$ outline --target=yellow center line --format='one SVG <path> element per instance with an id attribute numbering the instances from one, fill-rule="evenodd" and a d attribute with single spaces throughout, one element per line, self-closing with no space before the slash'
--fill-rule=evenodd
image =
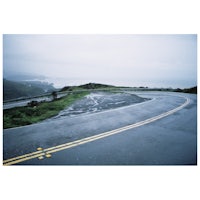
<path id="1" fill-rule="evenodd" d="M 17 158 L 11 161 L 7 162 L 7 160 L 4 161 L 3 164 L 4 165 L 6 166 L 11 165 L 22 162 L 28 160 L 35 158 L 38 158 L 39 156 L 43 156 L 46 154 L 44 153 L 39 153 L 35 154 L 34 156 L 34 154 L 31 156 L 25 157 L 27 156 L 23 156 L 23 158 L 21 158 L 15 157 Z"/>
<path id="2" fill-rule="evenodd" d="M 5 160 L 3 162 L 4 165 L 10 165 L 18 163 L 35 158 L 36 158 L 40 156 L 44 156 L 45 154 L 49 154 L 54 153 L 59 151 L 77 146 L 83 144 L 90 142 L 106 137 L 131 129 L 150 123 L 155 121 L 172 114 L 180 110 L 184 107 L 189 104 L 190 100 L 189 98 L 183 97 L 184 98 L 187 100 L 180 106 L 167 112 L 161 114 L 156 116 L 139 122 L 126 126 L 116 129 L 102 133 L 92 136 L 81 139 L 67 143 L 44 149 L 42 151 L 38 151 L 26 154 L 16 157 Z"/>
<path id="3" fill-rule="evenodd" d="M 12 158 L 5 160 L 4 159 L 3 163 L 7 162 L 5 163 L 19 159 L 22 159 L 23 158 L 32 156 L 36 154 L 36 155 L 42 152 L 43 151 L 38 151 L 34 152 L 26 154 Z"/>

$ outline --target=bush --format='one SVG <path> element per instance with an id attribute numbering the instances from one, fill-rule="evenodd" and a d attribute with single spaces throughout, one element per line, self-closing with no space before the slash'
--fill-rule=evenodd
<path id="1" fill-rule="evenodd" d="M 34 107 L 39 105 L 39 102 L 37 101 L 32 101 L 27 104 L 27 105 L 31 107 Z"/>

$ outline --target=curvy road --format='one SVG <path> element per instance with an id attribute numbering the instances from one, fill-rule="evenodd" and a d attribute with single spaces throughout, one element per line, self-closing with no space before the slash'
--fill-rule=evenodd
<path id="1" fill-rule="evenodd" d="M 99 112 L 95 113 L 88 113 L 75 116 L 66 116 L 61 118 L 43 121 L 44 122 L 22 127 L 7 129 L 3 130 L 3 165 L 197 165 L 197 95 L 193 94 L 160 92 L 132 92 L 143 98 L 151 98 L 151 100 L 131 105 Z"/>

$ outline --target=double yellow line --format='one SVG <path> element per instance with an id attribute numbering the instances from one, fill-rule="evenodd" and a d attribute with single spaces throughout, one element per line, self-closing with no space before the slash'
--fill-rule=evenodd
<path id="1" fill-rule="evenodd" d="M 126 126 L 116 129 L 109 131 L 96 135 L 88 137 L 78 140 L 67 143 L 52 147 L 41 150 L 27 154 L 22 155 L 17 157 L 11 158 L 3 161 L 3 165 L 11 165 L 15 164 L 32 159 L 47 155 L 63 150 L 77 146 L 83 144 L 90 142 L 106 137 L 131 129 L 147 124 L 153 122 L 162 118 L 170 115 L 180 110 L 184 107 L 189 104 L 190 100 L 189 98 L 184 97 L 186 100 L 182 105 L 174 109 L 154 117 Z"/>

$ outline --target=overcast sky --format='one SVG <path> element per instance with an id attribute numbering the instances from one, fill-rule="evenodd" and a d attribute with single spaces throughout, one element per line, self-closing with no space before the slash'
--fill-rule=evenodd
<path id="1" fill-rule="evenodd" d="M 55 86 L 60 86 L 93 82 L 103 83 L 128 86 L 171 87 L 189 87 L 197 85 L 197 35 L 13 35 L 3 35 L 3 72 L 5 78 L 12 74 L 34 74 L 47 76 L 50 80 L 55 82 Z"/>

